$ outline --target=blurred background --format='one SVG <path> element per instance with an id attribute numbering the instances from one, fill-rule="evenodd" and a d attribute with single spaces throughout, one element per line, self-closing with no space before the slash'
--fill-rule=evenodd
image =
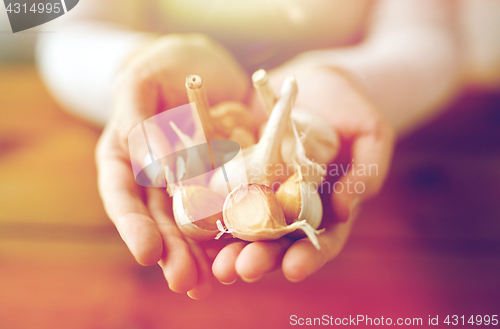
<path id="1" fill-rule="evenodd" d="M 288 328 L 290 315 L 312 317 L 327 314 L 337 317 L 361 314 L 373 317 L 422 317 L 426 322 L 429 316 L 498 314 L 500 307 L 500 116 L 500 92 L 471 90 L 464 92 L 438 119 L 399 141 L 390 175 L 382 194 L 365 205 L 344 252 L 320 271 L 301 283 L 288 283 L 279 272 L 265 276 L 259 283 L 247 284 L 239 281 L 231 286 L 221 286 L 208 300 L 192 301 L 186 295 L 170 292 L 159 267 L 142 267 L 135 262 L 104 212 L 97 191 L 93 152 L 100 131 L 64 112 L 50 96 L 39 77 L 32 61 L 37 28 L 12 35 L 5 11 L 0 10 L 0 328 L 214 328 L 226 325 L 243 328 Z"/>

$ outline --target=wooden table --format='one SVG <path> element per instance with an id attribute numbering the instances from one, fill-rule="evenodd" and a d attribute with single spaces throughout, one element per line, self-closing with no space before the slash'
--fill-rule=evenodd
<path id="1" fill-rule="evenodd" d="M 365 206 L 347 246 L 340 256 L 304 282 L 297 284 L 287 283 L 279 272 L 268 275 L 258 283 L 248 284 L 239 281 L 231 286 L 222 286 L 207 300 L 193 301 L 184 295 L 170 292 L 157 265 L 145 268 L 136 264 L 105 215 L 97 193 L 93 152 L 99 131 L 63 112 L 48 94 L 33 67 L 0 67 L 0 328 L 214 328 L 227 327 L 254 328 L 287 328 L 292 314 L 304 317 L 331 315 L 335 317 L 366 315 L 373 317 L 422 317 L 425 324 L 429 316 L 453 314 L 463 315 L 500 313 L 500 96 L 476 95 L 464 97 L 453 107 L 453 111 L 422 130 L 406 138 L 398 146 L 391 175 L 382 194 Z"/>

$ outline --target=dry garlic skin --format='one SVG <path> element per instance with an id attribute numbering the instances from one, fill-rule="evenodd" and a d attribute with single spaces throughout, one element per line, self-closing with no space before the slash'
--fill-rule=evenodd
<path id="1" fill-rule="evenodd" d="M 224 198 L 206 188 L 199 186 L 186 186 L 186 193 L 184 197 L 184 203 L 187 215 L 188 215 L 191 222 L 202 229 L 213 230 L 217 230 L 216 221 L 222 218 L 222 207 L 224 202 Z"/>
<path id="2" fill-rule="evenodd" d="M 299 169 L 298 171 L 283 183 L 278 189 L 276 193 L 277 199 L 284 213 L 288 225 L 298 221 L 305 220 L 313 229 L 317 229 L 320 225 L 323 215 L 323 208 L 321 199 L 315 185 L 305 180 Z"/>
<path id="3" fill-rule="evenodd" d="M 194 185 L 192 186 L 181 186 L 175 190 L 173 201 L 174 216 L 180 230 L 187 236 L 196 240 L 206 240 L 213 239 L 219 233 L 216 222 L 222 219 L 222 209 L 224 201 L 223 197 L 206 188 L 201 186 Z"/>
<path id="4" fill-rule="evenodd" d="M 229 194 L 224 205 L 224 222 L 227 228 L 239 232 L 256 232 L 280 230 L 286 226 L 285 218 L 274 193 L 270 188 L 264 185 L 256 184 L 249 184 L 247 185 L 241 185 Z"/>
<path id="5" fill-rule="evenodd" d="M 298 219 L 301 212 L 302 206 L 302 196 L 300 182 L 298 173 L 295 173 L 280 186 L 277 191 L 276 194 L 277 199 L 283 211 L 287 224 L 290 224 L 294 222 Z"/>

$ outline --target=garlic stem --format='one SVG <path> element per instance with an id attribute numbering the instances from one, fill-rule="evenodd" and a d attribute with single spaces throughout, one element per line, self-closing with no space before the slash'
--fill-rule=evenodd
<path id="1" fill-rule="evenodd" d="M 207 95 L 201 78 L 196 75 L 191 75 L 186 78 L 186 82 L 185 84 L 189 101 L 191 103 L 195 103 L 196 109 L 192 107 L 193 117 L 195 117 L 194 113 L 197 113 L 201 122 L 201 126 L 200 128 L 198 120 L 194 120 L 196 125 L 195 136 L 195 141 L 198 142 L 203 135 L 207 142 L 212 139 L 214 139 L 215 132 L 215 128 L 209 114 L 209 105 Z"/>
<path id="2" fill-rule="evenodd" d="M 275 106 L 267 125 L 259 142 L 251 147 L 242 150 L 244 162 L 238 161 L 229 162 L 226 167 L 227 173 L 231 174 L 233 178 L 231 185 L 233 188 L 238 185 L 252 183 L 271 186 L 275 182 L 283 182 L 287 177 L 287 175 L 275 175 L 277 168 L 273 168 L 273 166 L 283 165 L 281 150 L 281 145 L 286 127 L 297 92 L 296 79 L 292 76 L 285 80 L 282 89 L 282 96 Z M 222 194 L 227 195 L 226 188 L 226 181 L 221 170 L 217 170 L 211 178 L 209 186 L 212 190 Z M 267 173 L 269 169 L 273 170 L 272 174 Z"/>
<path id="3" fill-rule="evenodd" d="M 308 112 L 301 111 L 297 109 L 293 111 L 290 121 L 296 124 L 301 136 L 300 141 L 306 146 L 307 152 L 303 152 L 311 159 L 319 163 L 324 165 L 331 162 L 338 153 L 338 136 L 326 123 L 321 120 L 317 114 L 312 115 Z M 267 74 L 263 69 L 255 72 L 252 78 L 258 96 L 269 117 L 270 115 L 269 108 L 272 112 L 273 105 L 276 101 L 276 97 L 272 91 Z M 293 163 L 292 154 L 296 141 L 292 129 L 291 123 L 287 123 L 287 127 L 283 141 L 281 150 L 283 161 L 288 164 Z"/>
<path id="4" fill-rule="evenodd" d="M 298 90 L 295 78 L 294 76 L 289 76 L 284 82 L 281 92 L 281 97 L 275 105 L 263 134 L 255 147 L 252 155 L 254 163 L 259 163 L 263 165 L 270 164 L 275 164 L 281 161 L 281 143 L 286 130 L 287 124 L 290 120 L 290 115 Z"/>
<path id="5" fill-rule="evenodd" d="M 259 99 L 268 117 L 271 115 L 272 111 L 277 100 L 277 98 L 269 83 L 268 77 L 266 71 L 262 69 L 258 69 L 252 76 L 253 85 L 257 93 Z"/>

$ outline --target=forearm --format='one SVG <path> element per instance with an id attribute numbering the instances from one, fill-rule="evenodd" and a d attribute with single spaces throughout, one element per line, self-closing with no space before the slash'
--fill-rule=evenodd
<path id="1" fill-rule="evenodd" d="M 369 35 L 363 43 L 354 47 L 313 52 L 305 55 L 308 61 L 339 71 L 360 88 L 385 114 L 400 133 L 404 132 L 429 119 L 455 94 L 460 82 L 462 69 L 459 48 L 454 30 L 452 3 L 446 1 L 426 0 L 386 0 L 381 2 Z M 400 8 L 403 3 L 406 7 Z"/>

